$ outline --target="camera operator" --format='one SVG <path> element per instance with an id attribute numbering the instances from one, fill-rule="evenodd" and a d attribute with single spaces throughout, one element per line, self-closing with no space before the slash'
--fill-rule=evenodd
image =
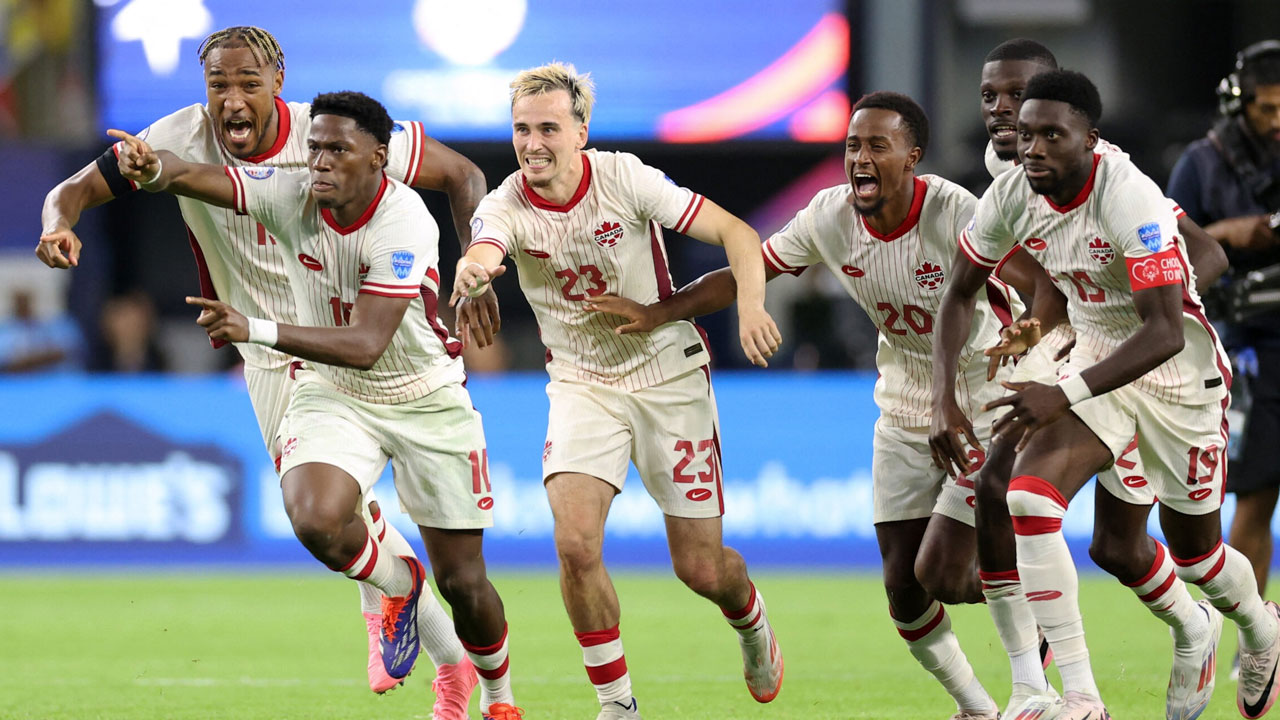
<path id="1" fill-rule="evenodd" d="M 1167 192 L 1190 217 L 1223 245 L 1234 277 L 1280 263 L 1280 239 L 1270 218 L 1280 210 L 1280 41 L 1268 40 L 1245 47 L 1237 56 L 1234 71 L 1223 79 L 1218 89 L 1220 117 L 1206 135 L 1189 146 L 1173 168 Z M 1257 352 L 1257 377 L 1246 379 L 1254 401 L 1246 416 L 1241 454 L 1228 473 L 1227 490 L 1237 494 L 1237 508 L 1229 536 L 1231 544 L 1250 559 L 1261 591 L 1265 591 L 1272 551 L 1271 520 L 1280 490 L 1280 374 L 1280 313 L 1268 312 L 1244 317 L 1226 327 L 1224 342 L 1235 353 Z"/>

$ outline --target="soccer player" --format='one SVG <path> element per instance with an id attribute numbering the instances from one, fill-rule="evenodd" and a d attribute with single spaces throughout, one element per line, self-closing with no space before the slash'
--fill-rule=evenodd
<path id="1" fill-rule="evenodd" d="M 194 104 L 156 121 L 140 134 L 156 149 L 169 149 L 183 157 L 202 162 L 250 166 L 266 163 L 283 168 L 305 168 L 311 119 L 308 104 L 281 101 L 285 64 L 283 51 L 270 33 L 257 27 L 236 26 L 212 33 L 199 48 L 204 73 L 208 104 Z M 286 259 L 277 250 L 278 239 L 251 218 L 186 197 L 178 198 L 200 274 L 200 289 L 204 297 L 225 300 L 245 313 L 286 323 L 296 323 L 295 305 L 285 270 Z M 466 223 L 485 189 L 484 177 L 470 161 L 426 136 L 418 122 L 396 124 L 389 147 L 388 173 L 406 183 L 447 192 L 460 237 L 466 237 Z M 37 255 L 50 267 L 65 268 L 78 265 L 82 246 L 73 228 L 84 210 L 136 190 L 135 184 L 119 175 L 115 146 L 52 190 L 46 198 Z M 422 636 L 429 655 L 437 667 L 437 719 L 454 720 L 465 717 L 467 701 L 476 681 L 461 646 L 453 636 L 451 622 L 432 594 L 426 593 L 419 609 L 429 631 Z M 239 343 L 249 395 L 264 441 L 273 460 L 280 453 L 273 443 L 291 392 L 290 357 L 274 348 Z M 380 594 L 371 586 L 360 584 L 361 605 L 369 635 L 368 673 L 371 689 L 382 693 L 399 683 L 385 674 L 378 650 L 378 629 L 381 623 Z M 366 497 L 374 530 L 399 555 L 413 555 L 412 548 L 395 527 L 385 521 L 371 491 Z M 460 310 L 480 332 L 491 332 L 497 321 L 496 299 L 490 296 Z"/>
<path id="2" fill-rule="evenodd" d="M 799 276 L 808 266 L 824 264 L 880 330 L 875 397 L 881 413 L 873 438 L 874 519 L 891 617 L 913 656 L 940 682 L 957 704 L 956 720 L 1000 717 L 995 702 L 982 686 L 964 654 L 941 603 L 976 602 L 982 597 L 973 570 L 975 559 L 973 487 L 966 477 L 951 477 L 933 465 L 926 432 L 930 421 L 931 348 L 934 317 L 956 252 L 957 237 L 972 217 L 977 200 L 968 190 L 935 175 L 915 175 L 928 145 L 928 116 L 910 97 L 893 92 L 874 92 L 857 101 L 849 123 L 845 151 L 846 183 L 819 192 L 804 210 L 762 245 L 767 280 L 785 273 Z M 999 341 L 1000 331 L 1022 308 L 1021 300 L 1002 281 L 992 278 L 963 352 L 964 375 L 958 384 L 962 404 L 979 414 L 981 406 L 1003 395 L 1003 389 L 987 381 L 988 362 L 981 351 Z M 614 296 L 601 296 L 594 305 L 603 312 L 622 315 L 632 322 L 619 328 L 622 333 L 645 331 L 660 324 L 727 308 L 735 299 L 735 279 L 726 267 L 702 277 L 668 299 L 647 308 Z M 979 466 L 994 415 L 978 431 L 974 467 Z M 1009 378 L 1011 367 L 996 369 L 999 378 Z"/>
<path id="3" fill-rule="evenodd" d="M 1136 437 L 1112 467 L 1100 473 L 1095 495 L 1094 532 L 1090 553 L 1096 563 L 1131 588 L 1146 607 L 1172 627 L 1176 647 L 1166 701 L 1169 718 L 1193 717 L 1205 706 L 1213 691 L 1213 675 L 1206 682 L 1201 673 L 1207 656 L 1216 649 L 1221 620 L 1206 602 L 1198 610 L 1182 582 L 1173 582 L 1173 566 L 1164 545 L 1147 534 L 1147 518 L 1155 498 L 1145 475 Z M 979 561 L 985 597 L 1010 660 L 1015 684 L 1005 715 L 1016 717 L 1019 712 L 1046 706 L 1056 694 L 1045 680 L 1035 649 L 1037 633 L 1017 575 L 1014 534 L 1005 500 L 1014 457 L 1012 440 L 1000 438 L 990 445 L 987 461 L 976 477 Z M 1017 165 L 1015 125 L 1026 85 L 1035 74 L 1058 69 L 1055 56 L 1044 46 L 1032 40 L 1016 39 L 1000 44 L 986 57 L 980 88 L 982 115 L 990 137 L 986 155 L 986 166 L 994 178 Z M 1019 363 L 1012 380 L 1051 382 L 1057 379 L 1058 357 L 1071 344 L 1074 334 L 1069 323 L 1053 326 Z M 1225 254 L 1172 203 L 1196 275 L 1198 291 L 1212 285 L 1225 266 Z M 1006 271 L 1016 265 L 1002 262 L 994 272 L 1025 293 L 1026 280 Z M 1032 314 L 1042 313 L 1045 299 L 1057 308 L 1066 298 L 1054 291 L 1052 299 L 1037 294 Z M 954 411 L 946 397 L 935 399 L 935 417 L 941 421 Z M 1095 150 L 1100 153 L 1123 153 L 1119 148 L 1100 139 Z M 994 350 L 1001 354 L 1022 348 L 1011 344 Z M 1045 277 L 1038 264 L 1031 262 L 1037 277 Z M 1009 252 L 1026 258 L 1019 244 Z M 1202 631 L 1207 617 L 1211 632 Z M 1105 257 L 1106 251 L 1100 247 L 1094 251 Z"/>
<path id="4" fill-rule="evenodd" d="M 1260 600 L 1245 558 L 1222 542 L 1219 515 L 1224 469 L 1219 461 L 1226 442 L 1225 412 L 1230 375 L 1220 343 L 1203 316 L 1184 248 L 1174 241 L 1177 223 L 1171 206 L 1156 186 L 1121 154 L 1096 152 L 1101 101 L 1093 84 L 1081 74 L 1060 70 L 1037 74 L 1027 83 L 1017 124 L 1020 167 L 1002 174 L 980 200 L 975 217 L 959 241 L 967 262 L 958 262 L 940 308 L 935 358 L 942 367 L 934 382 L 954 380 L 977 293 L 998 262 L 1019 242 L 1055 280 L 1080 290 L 1067 293 L 1067 312 L 1078 338 L 1057 383 L 1005 383 L 1014 393 L 987 406 L 1010 409 L 995 424 L 995 432 L 1019 440 L 1008 502 L 1016 537 L 1018 572 L 1035 618 L 1053 647 L 1065 690 L 1064 720 L 1108 718 L 1092 674 L 1077 598 L 1076 574 L 1060 528 L 1067 503 L 1092 475 L 1119 460 L 1136 433 L 1147 476 L 1162 504 L 1161 516 L 1176 577 L 1198 585 L 1214 606 L 1238 624 L 1243 651 L 1238 706 L 1245 718 L 1261 717 L 1274 704 L 1276 662 L 1280 655 L 1276 605 Z M 962 458 L 946 443 L 934 446 L 946 462 L 958 463 Z"/>
<path id="5" fill-rule="evenodd" d="M 423 592 L 425 570 L 414 556 L 395 557 L 353 510 L 388 459 L 392 460 L 400 501 L 420 529 L 442 594 L 454 609 L 456 631 L 482 678 L 481 712 L 490 720 L 515 720 L 523 712 L 515 708 L 510 686 L 506 626 L 501 598 L 487 579 L 482 552 L 483 528 L 493 524 L 483 429 L 465 388 L 460 348 L 436 319 L 438 280 L 438 229 L 419 196 L 385 172 L 393 124 L 380 104 L 363 94 L 346 92 L 318 95 L 310 106 L 309 171 L 187 163 L 168 151 L 153 152 L 145 142 L 114 130 L 127 143 L 118 149 L 121 175 L 153 191 L 164 190 L 224 207 L 260 223 L 278 240 L 295 301 L 298 325 L 245 316 L 229 304 L 202 298 L 188 298 L 204 309 L 198 321 L 213 339 L 272 347 L 306 361 L 279 432 L 281 481 L 286 510 L 304 547 L 331 568 L 383 592 L 382 660 L 390 677 L 403 678 L 411 670 L 418 651 L 417 604 Z"/>
<path id="6" fill-rule="evenodd" d="M 763 306 L 764 272 L 754 231 L 705 197 L 680 187 L 630 154 L 585 150 L 594 94 L 590 78 L 570 65 L 555 63 L 521 72 L 512 83 L 513 142 L 520 167 L 482 201 L 473 220 L 473 242 L 457 268 L 453 301 L 482 290 L 501 273 L 503 255 L 513 256 L 522 289 L 535 312 L 547 350 L 549 425 L 543 453 L 543 478 L 554 518 L 563 599 L 601 706 L 598 719 L 639 717 L 620 637 L 618 600 L 602 560 L 603 529 L 610 505 L 623 484 L 632 458 L 646 487 L 663 511 L 675 573 L 689 588 L 718 605 L 739 636 L 748 689 L 757 702 L 770 702 L 781 689 L 784 662 L 759 593 L 748 577 L 742 556 L 722 544 L 722 472 L 717 417 L 707 366 L 710 360 L 704 338 L 692 322 L 671 322 L 648 333 L 622 337 L 613 332 L 618 322 L 589 310 L 590 301 L 609 291 L 647 304 L 672 293 L 661 226 L 724 247 L 739 284 L 739 315 L 743 348 L 754 362 L 762 364 L 781 338 Z"/>

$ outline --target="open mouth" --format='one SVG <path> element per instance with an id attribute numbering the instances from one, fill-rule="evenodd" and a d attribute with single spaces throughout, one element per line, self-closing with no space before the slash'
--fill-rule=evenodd
<path id="1" fill-rule="evenodd" d="M 988 130 L 992 139 L 998 141 L 1010 141 L 1014 139 L 1016 135 L 1016 128 L 1014 125 L 1005 123 L 996 123 L 989 126 Z"/>
<path id="2" fill-rule="evenodd" d="M 878 190 L 879 186 L 878 179 L 867 173 L 855 173 L 853 179 L 854 193 L 856 197 L 864 199 L 874 197 Z"/>
<path id="3" fill-rule="evenodd" d="M 238 143 L 243 143 L 248 142 L 253 129 L 253 124 L 248 120 L 238 119 L 226 120 L 224 126 L 227 138 L 233 142 Z"/>
<path id="4" fill-rule="evenodd" d="M 536 157 L 526 157 L 525 160 L 526 167 L 531 170 L 537 171 L 546 169 L 551 164 L 551 159 L 548 157 L 534 156 Z"/>

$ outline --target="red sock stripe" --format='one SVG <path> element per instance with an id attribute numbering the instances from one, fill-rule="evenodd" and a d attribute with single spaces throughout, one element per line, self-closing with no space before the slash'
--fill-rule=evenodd
<path id="1" fill-rule="evenodd" d="M 593 685 L 603 685 L 614 681 L 626 675 L 628 671 L 624 655 L 617 659 L 600 666 L 585 666 L 588 676 Z"/>
<path id="2" fill-rule="evenodd" d="M 369 559 L 362 569 L 354 575 L 348 575 L 354 579 L 362 580 L 367 578 L 372 571 L 376 563 L 378 556 L 378 551 L 376 543 L 373 543 L 371 538 L 367 537 L 365 545 L 362 548 L 350 561 L 341 567 L 336 569 L 336 571 L 347 574 L 365 554 L 365 549 L 370 549 L 370 554 Z"/>
<path id="3" fill-rule="evenodd" d="M 503 660 L 503 662 L 498 668 L 492 669 L 485 669 L 477 665 L 474 666 L 477 674 L 481 677 L 488 680 L 496 680 L 506 675 L 509 669 L 509 658 Z"/>
<path id="4" fill-rule="evenodd" d="M 939 605 L 938 613 L 931 620 L 921 627 L 914 630 L 909 630 L 898 627 L 898 632 L 907 642 L 914 642 L 924 637 L 934 630 L 942 621 L 945 616 L 945 609 Z"/>
<path id="5" fill-rule="evenodd" d="M 591 647 L 600 645 L 620 639 L 619 625 L 614 625 L 613 627 L 603 630 L 574 633 L 581 647 Z"/>
<path id="6" fill-rule="evenodd" d="M 979 578 L 984 584 L 990 582 L 1020 582 L 1020 577 L 1017 569 L 991 572 L 983 571 L 979 571 Z"/>
<path id="7" fill-rule="evenodd" d="M 1173 559 L 1176 564 L 1182 567 L 1188 567 L 1204 561 L 1220 550 L 1224 542 L 1220 539 L 1213 549 L 1203 555 L 1189 559 L 1181 559 L 1175 556 Z"/>
<path id="8" fill-rule="evenodd" d="M 1192 581 L 1198 585 L 1203 585 L 1213 580 L 1225 565 L 1226 555 L 1223 551 L 1218 559 L 1207 573 L 1199 579 Z"/>
<path id="9" fill-rule="evenodd" d="M 1129 587 L 1139 587 L 1151 581 L 1156 575 L 1163 565 L 1166 553 L 1162 543 L 1155 542 L 1156 552 L 1154 563 L 1148 572 L 1142 578 L 1135 582 L 1129 583 L 1123 583 Z"/>
<path id="10" fill-rule="evenodd" d="M 372 507 L 370 509 L 372 522 L 377 523 L 381 519 L 381 515 L 380 508 Z"/>
<path id="11" fill-rule="evenodd" d="M 757 594 L 755 586 L 752 582 L 750 585 L 750 596 L 746 605 L 740 610 L 731 612 L 722 610 L 722 614 L 731 621 L 741 620 L 746 617 L 755 610 Z"/>
<path id="12" fill-rule="evenodd" d="M 1015 534 L 1025 536 L 1056 533 L 1061 530 L 1062 518 L 1056 518 L 1033 516 L 1019 516 L 1015 515 L 1011 517 Z"/>
<path id="13" fill-rule="evenodd" d="M 1046 497 L 1065 509 L 1069 506 L 1068 501 L 1056 487 L 1042 478 L 1034 476 L 1020 475 L 1011 481 L 1008 489 L 1010 493 L 1015 490 L 1028 492 Z"/>
<path id="14" fill-rule="evenodd" d="M 1155 589 L 1148 593 L 1139 596 L 1140 600 L 1145 603 L 1150 602 L 1164 594 L 1173 584 L 1177 580 L 1176 573 L 1170 572 L 1168 577 Z"/>
<path id="15" fill-rule="evenodd" d="M 467 652 L 477 655 L 492 655 L 502 650 L 507 640 L 508 630 L 508 626 L 504 624 L 504 628 L 501 638 L 498 642 L 488 646 L 481 646 L 473 645 L 464 640 L 459 638 L 461 644 Z"/>

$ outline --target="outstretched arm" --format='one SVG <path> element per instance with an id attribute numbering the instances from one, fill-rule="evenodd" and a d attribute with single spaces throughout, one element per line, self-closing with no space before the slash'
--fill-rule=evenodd
<path id="1" fill-rule="evenodd" d="M 49 267 L 66 269 L 78 265 L 82 244 L 77 235 L 73 230 L 84 210 L 103 204 L 115 197 L 95 161 L 87 165 L 75 174 L 55 186 L 46 196 L 42 210 L 42 233 L 36 249 L 36 256 Z"/>
<path id="2" fill-rule="evenodd" d="M 224 166 L 188 162 L 165 150 L 156 152 L 144 141 L 126 132 L 112 129 L 107 134 L 125 141 L 118 154 L 119 168 L 122 175 L 150 192 L 164 191 L 193 198 L 206 203 L 226 208 L 235 208 L 235 187 Z"/>
<path id="3" fill-rule="evenodd" d="M 588 309 L 622 316 L 631 321 L 614 329 L 618 335 L 640 332 L 649 332 L 664 324 L 678 320 L 699 317 L 725 309 L 734 303 L 737 295 L 737 285 L 730 267 L 725 267 L 703 275 L 665 299 L 651 305 L 646 305 L 612 294 L 601 295 L 586 304 Z M 766 266 L 765 271 L 766 281 L 771 281 L 779 274 Z"/>
<path id="4" fill-rule="evenodd" d="M 235 342 L 251 342 L 272 347 L 295 357 L 336 366 L 365 370 L 372 368 L 390 343 L 412 299 L 384 297 L 363 293 L 357 296 L 347 326 L 334 328 L 287 325 L 256 318 L 248 318 L 227 304 L 203 298 L 187 297 L 185 302 L 203 308 L 197 323 L 205 328 L 211 339 Z"/>

